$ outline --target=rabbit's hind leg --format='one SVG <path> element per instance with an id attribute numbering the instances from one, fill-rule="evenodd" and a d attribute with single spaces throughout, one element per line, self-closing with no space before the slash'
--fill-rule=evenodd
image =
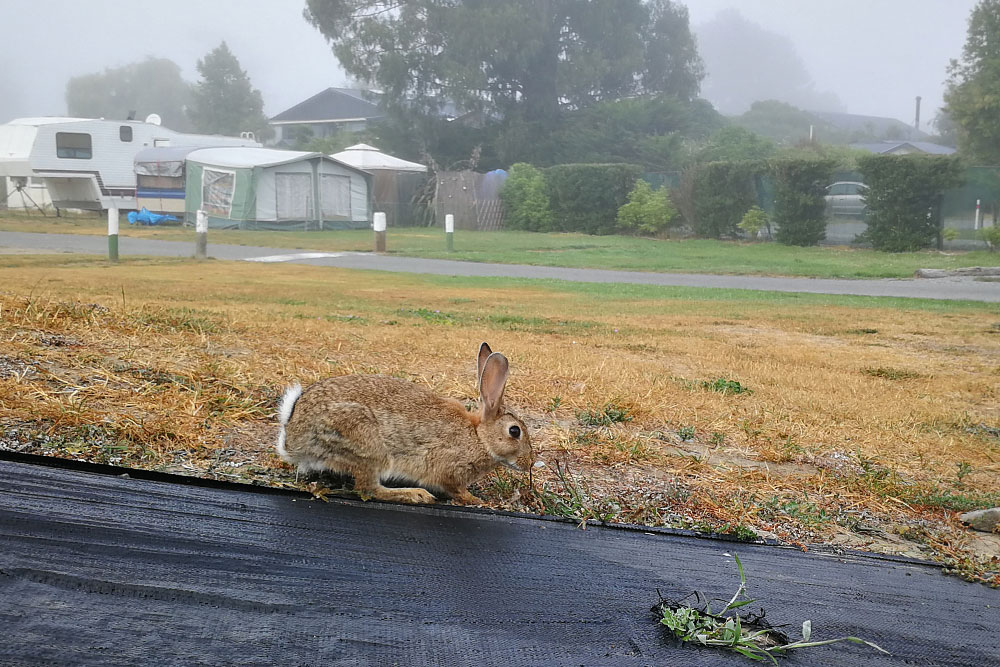
<path id="1" fill-rule="evenodd" d="M 414 504 L 435 502 L 435 497 L 426 490 L 419 488 L 388 488 L 381 483 L 382 474 L 389 468 L 390 462 L 386 456 L 382 433 L 376 417 L 368 407 L 358 403 L 342 402 L 328 405 L 321 421 L 319 438 L 324 444 L 325 455 L 321 459 L 323 467 L 332 471 L 349 472 L 355 479 L 354 489 L 363 499 L 374 498 L 380 500 Z"/>
<path id="2" fill-rule="evenodd" d="M 381 484 L 377 475 L 363 475 L 355 472 L 355 491 L 364 498 L 374 498 L 379 500 L 415 504 L 433 504 L 436 500 L 433 494 L 421 488 L 389 488 Z"/>

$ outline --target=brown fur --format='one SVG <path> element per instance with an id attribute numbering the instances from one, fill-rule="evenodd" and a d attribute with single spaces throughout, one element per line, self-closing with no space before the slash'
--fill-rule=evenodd
<path id="1" fill-rule="evenodd" d="M 477 361 L 477 377 L 480 387 L 480 410 L 472 413 L 454 399 L 440 397 L 421 385 L 386 376 L 343 376 L 323 380 L 305 389 L 297 399 L 289 390 L 291 405 L 282 407 L 282 435 L 277 446 L 283 457 L 303 470 L 326 470 L 353 474 L 356 490 L 364 497 L 411 503 L 434 503 L 434 496 L 422 487 L 440 488 L 456 501 L 465 504 L 482 503 L 465 488 L 501 465 L 531 460 L 530 438 L 524 424 L 514 415 L 504 409 L 502 400 L 507 376 L 507 359 L 482 343 Z M 386 488 L 382 482 L 393 477 L 413 481 L 415 488 Z M 520 438 L 510 436 L 511 425 L 520 428 Z"/>

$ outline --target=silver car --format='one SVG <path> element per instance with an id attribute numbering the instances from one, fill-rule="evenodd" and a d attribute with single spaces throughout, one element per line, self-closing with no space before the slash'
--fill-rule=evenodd
<path id="1" fill-rule="evenodd" d="M 865 209 L 863 194 L 866 187 L 863 183 L 850 181 L 841 181 L 832 184 L 826 188 L 827 192 L 825 196 L 827 216 L 834 216 L 855 217 L 859 218 L 864 217 Z"/>

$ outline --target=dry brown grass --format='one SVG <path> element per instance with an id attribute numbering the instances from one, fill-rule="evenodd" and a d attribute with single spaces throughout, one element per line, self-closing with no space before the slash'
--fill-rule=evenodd
<path id="1" fill-rule="evenodd" d="M 999 467 L 1000 315 L 994 305 L 908 309 L 838 298 L 701 300 L 665 290 L 616 292 L 531 284 L 388 275 L 303 266 L 132 260 L 113 267 L 93 259 L 7 258 L 0 270 L 0 448 L 279 485 L 296 485 L 290 470 L 272 454 L 275 403 L 284 385 L 342 373 L 377 372 L 403 376 L 458 398 L 474 398 L 474 351 L 482 339 L 509 355 L 513 369 L 507 399 L 525 415 L 545 467 L 536 471 L 530 488 L 522 478 L 498 473 L 476 492 L 496 507 L 747 534 L 747 530 L 803 545 L 817 542 L 913 555 L 935 554 L 970 577 L 1000 583 L 1000 563 L 989 554 L 1000 542 L 968 537 L 957 524 L 953 509 L 1000 502 L 996 489 Z M 580 413 L 606 410 L 629 420 L 592 425 L 581 423 Z M 716 392 L 705 385 L 719 379 L 738 381 L 749 393 Z"/>

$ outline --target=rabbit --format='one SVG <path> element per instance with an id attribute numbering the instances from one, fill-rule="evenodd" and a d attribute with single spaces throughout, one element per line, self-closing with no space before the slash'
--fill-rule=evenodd
<path id="1" fill-rule="evenodd" d="M 286 389 L 279 411 L 280 430 L 276 446 L 278 454 L 301 472 L 322 471 L 349 473 L 355 478 L 355 490 L 364 498 L 410 503 L 433 503 L 436 497 L 421 486 L 441 490 L 459 504 L 484 504 L 466 488 L 501 465 L 521 471 L 518 460 L 530 461 L 532 453 L 529 434 L 523 422 L 504 407 L 503 396 L 508 375 L 508 360 L 484 342 L 480 347 L 477 362 L 477 377 L 480 395 L 480 409 L 471 413 L 456 399 L 439 397 L 426 387 L 405 380 L 379 375 L 353 375 L 324 379 L 303 390 L 299 384 Z M 388 488 L 382 484 L 389 479 L 407 480 L 414 488 Z"/>

